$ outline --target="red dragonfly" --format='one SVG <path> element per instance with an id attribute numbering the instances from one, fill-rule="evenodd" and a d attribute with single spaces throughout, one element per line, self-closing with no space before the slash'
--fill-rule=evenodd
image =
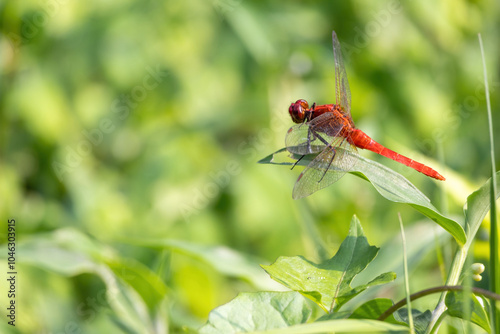
<path id="1" fill-rule="evenodd" d="M 289 112 L 293 121 L 298 124 L 289 129 L 286 138 L 286 146 L 288 151 L 297 155 L 304 155 L 319 153 L 302 172 L 296 182 L 293 192 L 293 199 L 305 197 L 319 190 L 332 184 L 338 180 L 347 172 L 351 170 L 357 161 L 356 154 L 356 147 L 369 150 L 396 161 L 438 180 L 446 180 L 439 173 L 431 168 L 393 151 L 379 144 L 362 131 L 355 127 L 350 113 L 351 99 L 350 90 L 337 36 L 334 31 L 332 35 L 335 64 L 335 81 L 336 87 L 335 92 L 336 104 L 318 105 L 314 104 L 310 107 L 306 100 L 300 99 L 290 105 Z"/>

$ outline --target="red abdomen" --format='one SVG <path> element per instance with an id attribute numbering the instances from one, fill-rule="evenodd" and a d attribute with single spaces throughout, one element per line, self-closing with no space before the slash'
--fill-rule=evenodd
<path id="1" fill-rule="evenodd" d="M 348 139 L 355 146 L 360 148 L 369 150 L 386 157 L 403 164 L 420 172 L 430 177 L 440 180 L 445 180 L 445 178 L 438 173 L 438 172 L 427 166 L 395 152 L 383 146 L 377 142 L 372 139 L 362 131 L 358 129 L 352 129 L 351 133 Z"/>

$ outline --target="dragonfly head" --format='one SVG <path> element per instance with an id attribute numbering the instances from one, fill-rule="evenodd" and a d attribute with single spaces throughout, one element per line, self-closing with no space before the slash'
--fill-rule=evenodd
<path id="1" fill-rule="evenodd" d="M 294 103 L 291 104 L 289 108 L 289 112 L 293 122 L 298 123 L 302 123 L 304 120 L 306 116 L 306 112 L 309 108 L 307 101 L 303 99 L 299 99 Z"/>

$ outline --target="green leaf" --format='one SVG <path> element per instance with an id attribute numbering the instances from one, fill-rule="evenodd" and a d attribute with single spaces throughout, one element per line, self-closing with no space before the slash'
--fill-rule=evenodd
<path id="1" fill-rule="evenodd" d="M 414 185 L 401 175 L 393 170 L 373 161 L 356 154 L 357 162 L 354 166 L 350 173 L 370 182 L 379 193 L 388 200 L 399 203 L 404 203 L 408 204 L 437 223 L 452 235 L 461 246 L 466 242 L 466 235 L 461 225 L 457 222 L 441 214 L 431 203 L 428 198 L 417 189 Z M 301 160 L 297 161 L 299 157 L 289 154 L 285 147 L 268 156 L 260 160 L 259 163 L 267 164 L 288 165 L 292 165 L 296 163 L 297 165 L 306 166 L 317 156 L 313 154 L 304 156 Z M 355 154 L 349 151 L 344 154 Z"/>
<path id="2" fill-rule="evenodd" d="M 433 313 L 427 310 L 423 313 L 415 309 L 412 309 L 412 314 L 415 332 L 418 334 L 422 334 L 425 333 L 430 321 Z M 408 311 L 405 307 L 397 311 L 393 314 L 395 320 L 399 323 L 408 325 Z"/>
<path id="3" fill-rule="evenodd" d="M 354 216 L 351 222 L 349 233 L 341 245 L 336 255 L 327 261 L 317 264 L 305 259 L 301 256 L 289 257 L 280 257 L 276 262 L 269 266 L 262 266 L 272 278 L 294 291 L 298 291 L 315 302 L 326 311 L 335 311 L 348 301 L 369 287 L 390 282 L 396 278 L 395 274 L 391 272 L 382 274 L 366 284 L 351 288 L 350 284 L 355 276 L 366 268 L 376 255 L 379 249 L 369 245 L 361 227 L 359 220 Z"/>
<path id="4" fill-rule="evenodd" d="M 486 302 L 474 294 L 470 297 L 465 297 L 463 292 L 451 291 L 446 294 L 445 303 L 448 309 L 448 314 L 454 317 L 457 317 L 465 320 L 469 320 L 475 324 L 479 326 L 489 333 L 491 330 L 487 312 L 486 311 L 486 307 L 481 304 Z M 467 301 L 470 302 L 469 314 L 466 317 L 463 312 L 464 308 L 464 305 Z"/>
<path id="5" fill-rule="evenodd" d="M 154 310 L 163 302 L 168 292 L 167 288 L 162 280 L 155 273 L 138 261 L 130 259 L 114 258 L 104 261 L 114 273 L 118 277 L 135 289 L 140 294 L 142 298 L 147 304 L 149 309 Z"/>
<path id="6" fill-rule="evenodd" d="M 478 230 L 484 218 L 490 209 L 490 196 L 491 178 L 487 182 L 476 191 L 471 194 L 467 199 L 467 205 L 465 213 L 466 219 L 467 232 L 467 236 L 468 240 L 472 241 Z M 496 172 L 497 177 L 497 193 L 495 197 L 497 200 L 500 196 L 500 191 L 498 191 L 500 188 L 500 172 Z"/>
<path id="7" fill-rule="evenodd" d="M 311 309 L 304 298 L 298 292 L 271 292 L 241 293 L 234 299 L 228 303 L 217 308 L 211 311 L 208 318 L 208 322 L 200 330 L 200 334 L 221 333 L 228 333 L 262 331 L 280 328 L 285 328 L 293 325 L 305 323 L 309 318 L 311 314 Z"/>
<path id="8" fill-rule="evenodd" d="M 360 306 L 350 315 L 349 319 L 371 319 L 375 320 L 380 316 L 394 304 L 392 300 L 384 298 L 377 298 L 372 300 L 368 301 Z M 389 322 L 396 323 L 392 315 L 385 320 Z"/>

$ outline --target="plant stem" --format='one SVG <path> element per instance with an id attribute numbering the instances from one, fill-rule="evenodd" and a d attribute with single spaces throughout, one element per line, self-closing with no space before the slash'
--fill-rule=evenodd
<path id="1" fill-rule="evenodd" d="M 441 314 L 441 315 L 437 320 L 435 327 L 434 325 L 435 329 L 429 334 L 433 334 L 437 333 L 438 329 L 441 324 L 441 323 L 448 314 L 448 312 L 446 311 Z"/>
<path id="2" fill-rule="evenodd" d="M 404 231 L 403 224 L 400 213 L 398 211 L 398 215 L 400 224 L 402 242 L 403 250 L 403 259 L 405 280 L 406 298 L 407 305 L 408 311 L 408 316 L 410 331 L 411 334 L 414 334 L 414 325 L 413 321 L 411 304 L 410 295 L 409 281 L 408 272 L 407 260 L 406 241 Z"/>
<path id="3" fill-rule="evenodd" d="M 451 266 L 451 271 L 447 279 L 445 286 L 456 286 L 458 283 L 462 269 L 464 265 L 467 255 L 471 243 L 467 240 L 466 244 L 460 247 L 456 253 Z M 435 325 L 437 320 L 445 310 L 446 308 L 444 301 L 446 296 L 446 291 L 448 290 L 443 290 L 445 293 L 441 295 L 437 306 L 433 313 L 432 318 L 427 328 L 426 333 L 428 334 Z"/>
<path id="4" fill-rule="evenodd" d="M 420 291 L 411 295 L 410 300 L 412 301 L 425 296 L 439 292 L 458 291 L 463 291 L 466 289 L 462 286 L 440 286 Z M 487 290 L 475 287 L 471 287 L 470 290 L 473 294 L 480 295 L 495 300 L 500 301 L 500 295 L 499 295 Z M 383 321 L 390 315 L 400 308 L 406 304 L 407 300 L 408 299 L 404 298 L 384 312 L 382 315 L 377 318 L 377 320 Z"/>

